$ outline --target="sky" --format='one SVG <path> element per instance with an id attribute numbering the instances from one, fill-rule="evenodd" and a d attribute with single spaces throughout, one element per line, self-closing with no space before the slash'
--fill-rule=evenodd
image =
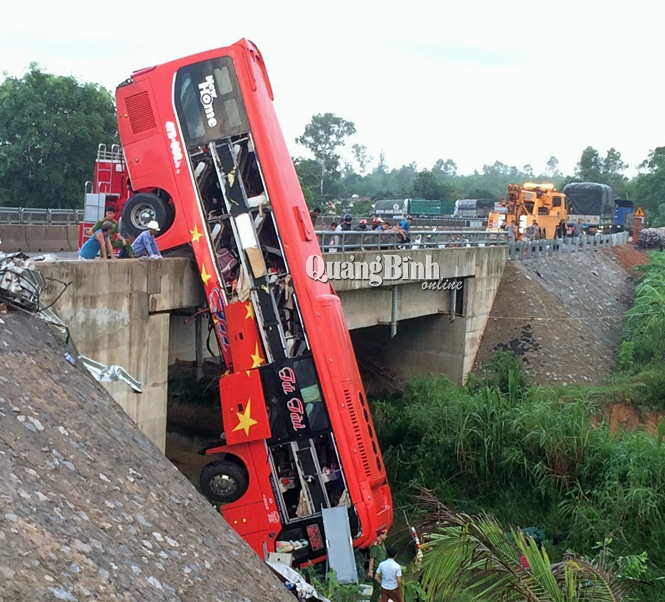
<path id="1" fill-rule="evenodd" d="M 257 0 L 250 2 L 149 2 L 117 0 L 112 3 L 34 0 L 28 4 L 12 3 L 3 9 L 0 24 L 0 72 L 21 77 L 31 62 L 38 62 L 43 70 L 100 84 L 112 90 L 137 69 L 232 43 L 246 36 L 262 51 L 274 91 L 276 110 L 292 156 L 308 156 L 307 150 L 294 142 L 314 114 L 331 112 L 355 123 L 357 133 L 347 143 L 365 145 L 376 160 L 382 151 L 389 169 L 416 161 L 418 169 L 431 168 L 438 159 L 454 159 L 460 173 L 471 173 L 497 161 L 520 168 L 529 163 L 538 174 L 552 155 L 558 157 L 563 173 L 572 173 L 583 149 L 591 144 L 603 155 L 611 146 L 620 151 L 632 174 L 651 149 L 664 144 L 662 23 L 665 11 L 660 2 L 637 0 L 621 3 L 561 0 L 557 2 L 414 0 L 391 2 L 338 0 L 334 2 Z"/>

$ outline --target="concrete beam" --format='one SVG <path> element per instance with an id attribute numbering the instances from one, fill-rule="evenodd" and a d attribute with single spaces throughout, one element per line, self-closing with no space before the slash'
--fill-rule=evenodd
<path id="1" fill-rule="evenodd" d="M 508 256 L 506 247 L 478 247 L 391 252 L 410 255 L 413 261 L 424 261 L 424 256 L 429 253 L 440 266 L 440 279 L 462 279 L 464 283 L 461 312 L 454 316 L 453 297 L 450 291 L 423 290 L 420 282 L 408 281 L 384 282 L 382 287 L 371 288 L 368 281 L 335 281 L 334 286 L 342 301 L 349 329 L 353 331 L 352 338 L 358 351 L 383 366 L 404 381 L 418 375 L 446 375 L 455 382 L 463 383 L 471 370 L 488 320 Z M 338 253 L 326 255 L 325 260 L 356 261 L 374 261 L 376 256 L 359 258 L 358 254 Z M 392 288 L 397 290 L 397 335 L 391 338 L 389 325 L 392 317 Z"/>

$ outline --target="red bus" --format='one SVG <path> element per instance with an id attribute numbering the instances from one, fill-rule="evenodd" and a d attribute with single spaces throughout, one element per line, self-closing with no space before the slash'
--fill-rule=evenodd
<path id="1" fill-rule="evenodd" d="M 254 44 L 243 39 L 234 45 L 137 71 L 116 91 L 119 130 L 132 191 L 123 210 L 123 224 L 142 225 L 132 214 L 158 220 L 161 227 L 158 243 L 162 251 L 190 245 L 202 278 L 223 361 L 220 391 L 223 432 L 220 444 L 206 451 L 213 461 L 201 473 L 201 487 L 208 496 L 225 504 L 220 509 L 226 520 L 261 556 L 274 551 L 291 551 L 297 564 L 322 559 L 327 554 L 322 516 L 327 508 L 345 508 L 354 547 L 368 548 L 379 530 L 392 524 L 392 497 L 341 304 L 330 284 L 310 280 L 305 271 L 307 257 L 321 253 L 299 183 L 273 107 L 273 93 L 262 56 Z"/>

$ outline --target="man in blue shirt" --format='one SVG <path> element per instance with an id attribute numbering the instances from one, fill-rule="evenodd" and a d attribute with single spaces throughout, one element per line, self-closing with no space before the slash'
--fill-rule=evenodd
<path id="1" fill-rule="evenodd" d="M 149 257 L 154 259 L 163 258 L 158 248 L 154 236 L 160 231 L 159 224 L 154 219 L 147 224 L 148 229 L 144 231 L 136 238 L 132 244 L 132 248 L 134 252 L 135 257 Z"/>
<path id="2" fill-rule="evenodd" d="M 402 242 L 410 242 L 410 229 L 412 222 L 412 217 L 407 215 L 406 219 L 402 220 L 400 224 L 401 229 L 403 230 L 406 236 L 404 241 Z"/>

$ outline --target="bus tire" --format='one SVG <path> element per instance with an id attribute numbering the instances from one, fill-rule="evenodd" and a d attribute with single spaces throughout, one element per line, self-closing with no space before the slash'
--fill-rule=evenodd
<path id="1" fill-rule="evenodd" d="M 225 460 L 219 460 L 210 463 L 203 468 L 200 477 L 200 487 L 204 494 L 209 498 L 218 502 L 227 503 L 233 502 L 241 498 L 248 489 L 248 476 L 242 467 L 236 463 Z"/>
<path id="2" fill-rule="evenodd" d="M 157 221 L 160 226 L 160 233 L 165 232 L 171 224 L 169 222 L 170 212 L 165 201 L 155 194 L 151 193 L 137 193 L 128 200 L 123 209 L 122 216 L 123 227 L 128 235 L 135 237 L 147 229 L 147 224 L 153 220 Z"/>

